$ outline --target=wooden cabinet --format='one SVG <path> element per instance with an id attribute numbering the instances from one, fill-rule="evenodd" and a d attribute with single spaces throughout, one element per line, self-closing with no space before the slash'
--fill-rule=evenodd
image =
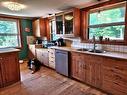
<path id="1" fill-rule="evenodd" d="M 116 95 L 127 95 L 127 64 L 127 60 L 115 58 L 107 57 L 97 56 L 89 54 L 73 52 L 71 52 L 71 75 L 72 77 L 77 79 L 83 82 L 95 87 L 103 90 L 111 94 Z"/>
<path id="2" fill-rule="evenodd" d="M 95 57 L 91 55 L 88 55 L 80 53 L 73 53 L 75 52 L 71 53 L 72 59 L 71 69 L 71 73 L 72 77 L 73 77 L 81 81 L 91 85 L 99 88 L 101 85 L 101 80 L 100 82 L 101 78 L 101 64 L 100 66 L 101 58 L 100 60 L 99 58 L 100 62 L 95 62 L 94 59 Z"/>
<path id="3" fill-rule="evenodd" d="M 35 37 L 47 37 L 47 40 L 50 40 L 50 32 L 49 19 L 47 18 L 41 18 L 34 20 L 32 24 L 33 28 L 33 33 Z"/>
<path id="4" fill-rule="evenodd" d="M 55 49 L 50 48 L 49 50 L 48 48 L 49 52 L 49 67 L 53 68 L 54 70 L 55 68 Z"/>
<path id="5" fill-rule="evenodd" d="M 103 69 L 102 76 L 102 83 L 103 81 L 102 89 L 115 95 L 127 95 L 127 64 L 126 60 L 114 59 L 109 58 L 107 59 L 106 59 L 102 66 L 102 71 Z"/>
<path id="6" fill-rule="evenodd" d="M 29 49 L 28 54 L 28 58 L 31 59 L 36 57 L 36 48 L 42 48 L 42 45 L 40 44 L 29 44 L 28 47 L 28 51 Z"/>
<path id="7" fill-rule="evenodd" d="M 33 32 L 35 37 L 42 37 L 46 36 L 46 31 L 45 22 L 44 18 L 40 18 L 36 20 L 34 20 L 32 24 L 33 24 Z"/>
<path id="8" fill-rule="evenodd" d="M 78 53 L 73 53 L 71 54 L 72 56 L 72 60 L 71 69 L 71 73 L 72 77 L 73 77 L 81 81 L 84 81 L 84 78 L 85 72 L 83 72 L 84 58 L 82 54 Z"/>
<path id="9" fill-rule="evenodd" d="M 28 58 L 30 59 L 35 58 L 35 45 L 28 45 L 29 52 L 28 53 Z"/>
<path id="10" fill-rule="evenodd" d="M 0 54 L 0 87 L 4 87 L 12 84 L 19 81 L 20 79 L 20 72 L 18 59 L 17 55 L 18 57 L 18 53 L 7 53 L 3 54 Z"/>
<path id="11" fill-rule="evenodd" d="M 0 58 L 0 87 L 4 86 L 3 85 L 2 78 L 2 66 L 1 68 L 2 62 L 2 58 Z"/>
<path id="12" fill-rule="evenodd" d="M 72 10 L 57 14 L 56 14 L 55 18 L 56 24 L 56 34 L 61 34 L 65 36 L 74 36 L 79 37 L 80 35 L 80 9 L 74 8 Z"/>
<path id="13" fill-rule="evenodd" d="M 49 60 L 48 49 L 36 49 L 36 56 L 37 58 L 43 65 L 48 66 L 49 66 Z"/>

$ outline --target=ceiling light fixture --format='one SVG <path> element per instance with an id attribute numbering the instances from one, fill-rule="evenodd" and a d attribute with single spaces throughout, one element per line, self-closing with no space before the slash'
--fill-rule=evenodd
<path id="1" fill-rule="evenodd" d="M 65 18 L 67 20 L 72 20 L 73 18 L 74 17 L 70 15 L 66 15 Z"/>
<path id="2" fill-rule="evenodd" d="M 13 11 L 19 11 L 25 8 L 26 8 L 26 6 L 17 2 L 7 1 L 8 2 L 3 2 L 2 5 L 7 8 Z"/>

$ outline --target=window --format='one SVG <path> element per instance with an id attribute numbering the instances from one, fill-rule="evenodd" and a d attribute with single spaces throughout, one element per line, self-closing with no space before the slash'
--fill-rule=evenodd
<path id="1" fill-rule="evenodd" d="M 89 36 L 89 39 L 92 39 L 94 35 L 95 36 L 97 40 L 99 37 L 99 36 L 103 36 L 104 40 L 105 38 L 109 38 L 111 40 L 124 40 L 125 26 L 125 5 L 121 4 L 123 5 L 118 5 L 113 7 L 113 6 L 109 8 L 104 9 L 102 10 L 90 11 L 89 16 L 89 23 L 88 27 L 89 33 L 88 32 Z"/>
<path id="2" fill-rule="evenodd" d="M 20 47 L 21 46 L 20 39 L 19 25 L 18 20 L 14 19 L 10 19 L 0 18 L 0 48 L 13 47 Z"/>

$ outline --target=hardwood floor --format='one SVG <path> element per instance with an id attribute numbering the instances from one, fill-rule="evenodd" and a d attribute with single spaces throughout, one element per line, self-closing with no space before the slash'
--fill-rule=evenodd
<path id="1" fill-rule="evenodd" d="M 17 83 L 8 87 L 0 89 L 0 95 L 108 95 L 106 94 L 101 92 L 84 84 L 68 78 L 61 75 L 57 73 L 53 70 L 49 69 L 45 67 L 42 67 L 41 70 L 34 74 L 31 74 L 31 71 L 27 69 L 26 64 L 27 63 L 24 63 L 20 65 L 21 73 L 21 82 L 19 83 Z"/>

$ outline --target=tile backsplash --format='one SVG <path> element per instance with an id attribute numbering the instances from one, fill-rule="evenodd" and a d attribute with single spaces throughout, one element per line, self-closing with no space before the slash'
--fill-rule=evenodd
<path id="1" fill-rule="evenodd" d="M 111 51 L 120 52 L 127 53 L 127 46 L 119 45 L 112 45 L 100 44 L 96 44 L 97 48 L 96 46 L 96 49 L 102 49 L 107 51 Z M 72 41 L 71 47 L 82 48 L 87 48 L 92 49 L 93 48 L 93 44 L 89 43 L 81 43 L 79 39 L 77 40 Z"/>

